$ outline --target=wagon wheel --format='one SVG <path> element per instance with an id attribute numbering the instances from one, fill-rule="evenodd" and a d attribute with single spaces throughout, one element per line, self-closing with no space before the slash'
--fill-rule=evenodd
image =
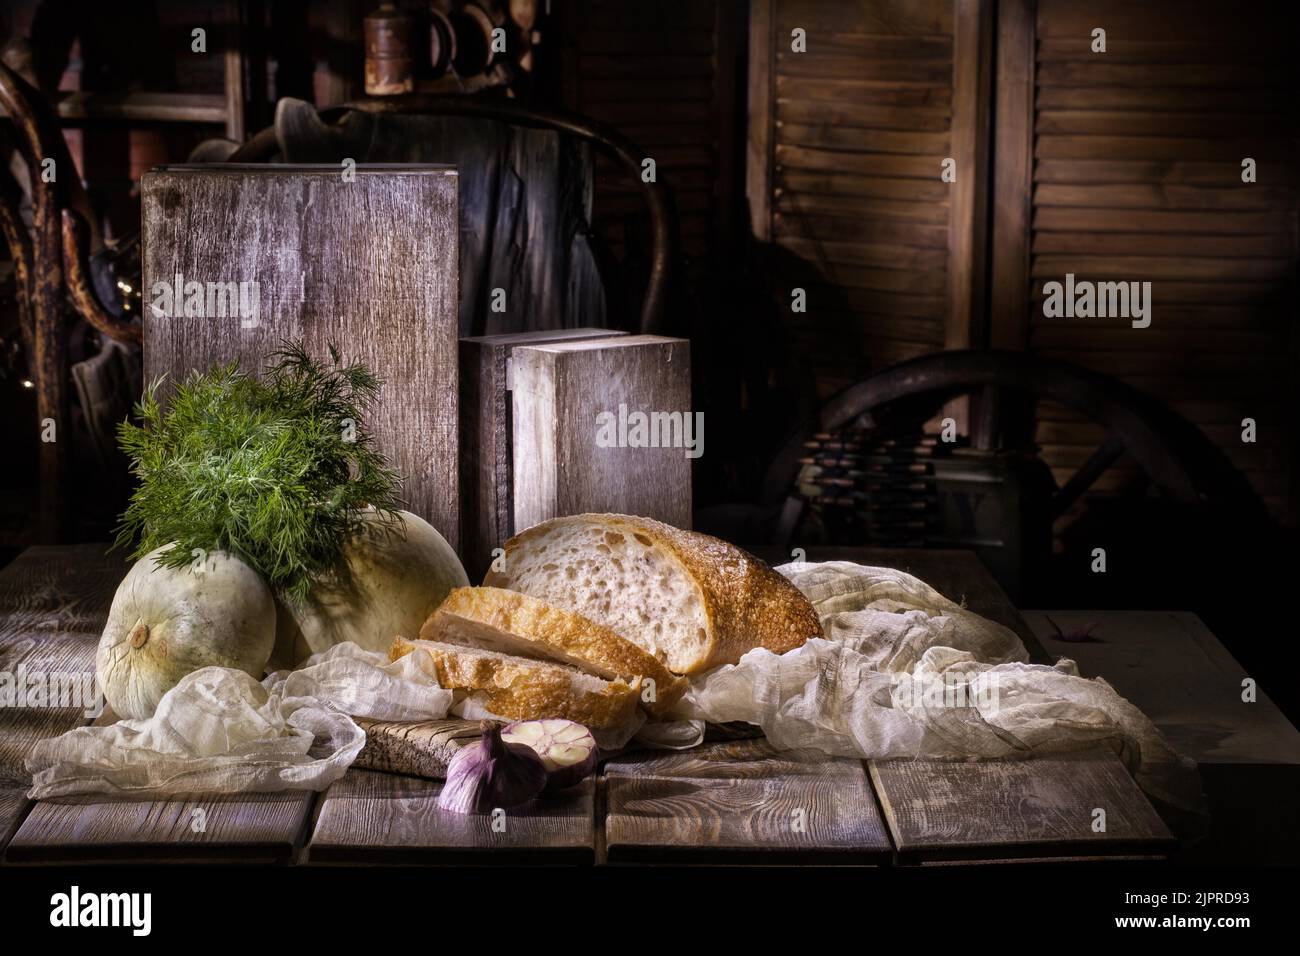
<path id="1" fill-rule="evenodd" d="M 1017 424 L 1032 423 L 1035 403 L 1046 398 L 1080 412 L 1106 429 L 1106 438 L 1072 476 L 1053 494 L 1049 515 L 1054 522 L 1127 452 L 1157 490 L 1179 502 L 1219 507 L 1250 523 L 1266 521 L 1265 508 L 1244 477 L 1198 429 L 1154 398 L 1109 376 L 1021 351 L 970 351 L 937 352 L 887 368 L 839 392 L 825 403 L 817 415 L 802 424 L 781 449 L 768 472 L 763 490 L 766 505 L 780 508 L 774 540 L 788 544 L 802 520 L 807 503 L 793 491 L 806 441 L 819 432 L 831 432 L 853 425 L 871 427 L 881 415 L 904 406 L 935 408 L 951 398 L 972 393 L 977 400 L 971 436 L 976 448 L 997 449 L 1014 436 Z"/>

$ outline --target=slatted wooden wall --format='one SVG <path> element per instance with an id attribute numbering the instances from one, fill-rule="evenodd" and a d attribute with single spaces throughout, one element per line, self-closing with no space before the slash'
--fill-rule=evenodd
<path id="1" fill-rule="evenodd" d="M 987 96 L 980 103 L 977 71 L 955 74 L 956 45 L 981 43 L 977 28 L 962 28 L 963 18 L 976 25 L 984 4 L 950 0 L 882 0 L 837 4 L 805 0 L 753 0 L 752 10 L 747 183 L 753 232 L 816 267 L 822 279 L 808 290 L 808 313 L 792 317 L 801 346 L 812 357 L 823 396 L 871 370 L 936 349 L 967 345 L 983 295 L 970 284 L 982 278 L 980 124 L 987 108 Z M 942 161 L 950 156 L 957 161 L 957 183 L 941 181 Z M 806 53 L 791 49 L 795 29 L 806 31 Z"/>
<path id="2" fill-rule="evenodd" d="M 995 145 L 999 174 L 994 261 L 994 344 L 1027 348 L 1117 376 L 1167 402 L 1221 446 L 1280 518 L 1288 515 L 1288 472 L 1294 447 L 1295 287 L 1297 242 L 1296 20 L 1290 4 L 1241 5 L 1181 0 L 1079 4 L 1065 0 L 1015 1 L 1001 9 L 999 124 Z M 1135 329 L 1122 319 L 1056 319 L 1043 317 L 1042 284 L 1070 274 L 1092 280 L 1150 280 L 1154 308 L 1150 328 Z M 1102 440 L 1101 430 L 1061 408 L 1042 407 L 1038 433 L 1045 457 L 1062 481 Z M 1095 487 L 1115 491 L 1134 479 L 1123 461 Z M 1247 156 L 1258 161 L 1258 182 L 1243 184 L 1241 162 Z M 1258 443 L 1241 442 L 1242 418 L 1258 421 Z M 1091 52 L 1092 30 L 1106 29 L 1106 53 Z M 1020 68 L 1018 53 L 1034 53 Z"/>
<path id="3" fill-rule="evenodd" d="M 608 124 L 630 138 L 655 160 L 657 177 L 671 188 L 680 220 L 681 250 L 695 265 L 704 261 L 719 239 L 735 175 L 730 158 L 730 136 L 735 127 L 732 61 L 744 30 L 743 7 L 734 0 L 697 0 L 687 3 L 664 0 L 568 0 L 556 9 L 562 19 L 566 61 L 564 99 L 567 107 Z M 637 183 L 628 180 L 613 162 L 598 155 L 594 223 L 619 257 L 625 253 L 627 241 L 649 225 Z"/>

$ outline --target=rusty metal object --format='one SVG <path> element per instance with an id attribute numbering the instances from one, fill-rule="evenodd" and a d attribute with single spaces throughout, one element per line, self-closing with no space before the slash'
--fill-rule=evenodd
<path id="1" fill-rule="evenodd" d="M 392 3 L 384 3 L 364 19 L 365 48 L 364 85 L 366 95 L 385 96 L 408 94 L 414 90 L 414 66 L 411 53 L 412 43 L 412 19 L 396 10 Z"/>
<path id="2" fill-rule="evenodd" d="M 459 76 L 472 76 L 486 72 L 492 64 L 495 55 L 492 50 L 492 33 L 495 25 L 491 17 L 483 8 L 472 2 L 447 14 L 453 31 L 452 66 Z"/>
<path id="3" fill-rule="evenodd" d="M 22 190 L 7 167 L 0 167 L 0 232 L 8 247 L 13 262 L 21 341 L 26 355 L 34 356 L 34 339 L 31 294 L 31 273 L 33 262 L 33 252 L 31 238 L 21 217 Z"/>
<path id="4" fill-rule="evenodd" d="M 117 341 L 138 344 L 143 342 L 142 325 L 118 318 L 103 308 L 94 292 L 89 272 L 88 255 L 89 233 L 84 221 L 78 214 L 68 208 L 62 211 L 62 237 L 64 266 L 67 278 L 67 290 L 77 310 L 88 323 L 105 335 Z"/>
<path id="5" fill-rule="evenodd" d="M 440 10 L 434 8 L 429 11 L 430 21 L 429 56 L 432 75 L 436 78 L 446 73 L 451 64 L 455 49 L 455 34 L 453 26 L 447 15 Z"/>
<path id="6" fill-rule="evenodd" d="M 809 435 L 819 432 L 835 432 L 893 403 L 925 397 L 937 401 L 972 391 L 1003 390 L 1035 400 L 1050 400 L 1080 412 L 1106 427 L 1107 438 L 1088 461 L 1059 489 L 1052 503 L 1052 514 L 1061 515 L 1123 452 L 1132 457 L 1158 489 L 1176 501 L 1192 504 L 1205 503 L 1221 507 L 1245 521 L 1266 521 L 1264 506 L 1240 471 L 1197 429 L 1154 397 L 1107 375 L 1020 351 L 971 350 L 943 352 L 922 356 L 877 372 L 831 397 L 814 417 L 802 424 L 776 456 L 764 482 L 764 499 L 774 505 L 793 487 Z M 786 510 L 795 520 L 803 505 L 789 497 Z M 795 527 L 791 521 L 778 530 L 778 536 Z M 995 437 L 999 430 L 995 422 L 988 428 Z"/>
<path id="7" fill-rule="evenodd" d="M 512 101 L 455 95 L 434 95 L 418 94 L 397 100 L 385 98 L 363 99 L 320 110 L 319 115 L 328 122 L 335 120 L 348 110 L 429 115 L 451 115 L 489 118 L 508 124 L 554 130 L 591 144 L 614 155 L 639 185 L 650 214 L 652 233 L 652 250 L 645 295 L 642 305 L 639 326 L 640 332 L 666 334 L 665 316 L 673 247 L 677 233 L 677 221 L 669 203 L 666 187 L 660 182 L 645 182 L 641 177 L 641 163 L 645 152 L 622 134 L 603 124 L 580 115 L 562 111 L 545 111 L 524 107 Z M 267 162 L 278 150 L 274 127 L 270 127 L 254 135 L 230 158 L 230 162 Z"/>
<path id="8" fill-rule="evenodd" d="M 63 206 L 89 205 L 57 123 L 40 93 L 9 67 L 0 62 L 0 104 L 8 114 L 18 134 L 18 146 L 29 171 L 34 212 L 29 273 L 29 297 L 32 319 L 31 373 L 35 384 L 40 445 L 39 466 L 40 498 L 38 520 L 40 541 L 53 544 L 64 538 L 66 487 L 70 457 L 69 443 L 71 430 L 65 326 L 60 211 Z M 47 183 L 42 175 L 46 158 L 55 160 L 55 179 Z"/>

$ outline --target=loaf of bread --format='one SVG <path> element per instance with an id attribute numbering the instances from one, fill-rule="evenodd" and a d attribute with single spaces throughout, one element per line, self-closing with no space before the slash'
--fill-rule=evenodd
<path id="1" fill-rule="evenodd" d="M 639 687 L 619 679 L 608 681 L 572 667 L 468 646 L 420 640 L 412 641 L 398 636 L 390 649 L 390 660 L 396 660 L 410 653 L 424 654 L 439 685 L 445 689 L 467 692 L 492 715 L 515 720 L 557 717 L 572 720 L 594 729 L 622 726 L 634 716 L 639 698 Z"/>
<path id="2" fill-rule="evenodd" d="M 689 682 L 669 671 L 657 658 L 617 633 L 578 614 L 518 592 L 492 587 L 465 587 L 453 589 L 419 632 L 422 640 L 476 647 L 521 657 L 544 659 L 577 668 L 610 681 L 621 677 L 630 685 L 640 682 L 642 703 L 651 715 L 663 715 L 683 694 Z"/>
<path id="3" fill-rule="evenodd" d="M 506 542 L 501 571 L 489 571 L 483 584 L 524 593 L 588 618 L 637 644 L 676 674 L 693 674 L 721 664 L 734 663 L 747 651 L 760 647 L 782 654 L 822 634 L 817 614 L 800 592 L 764 562 L 717 538 L 681 530 L 651 519 L 613 514 L 586 514 L 553 519 L 525 531 Z"/>

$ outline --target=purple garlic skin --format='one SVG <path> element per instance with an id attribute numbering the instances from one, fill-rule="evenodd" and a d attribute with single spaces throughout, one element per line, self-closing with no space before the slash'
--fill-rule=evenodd
<path id="1" fill-rule="evenodd" d="M 438 806 L 445 811 L 462 814 L 487 814 L 496 809 L 508 809 L 526 803 L 540 794 L 546 786 L 548 774 L 545 765 L 535 752 L 525 745 L 508 743 L 501 739 L 501 730 L 489 720 L 480 723 L 482 736 L 479 742 L 458 752 L 449 763 L 446 782 L 438 798 Z"/>

